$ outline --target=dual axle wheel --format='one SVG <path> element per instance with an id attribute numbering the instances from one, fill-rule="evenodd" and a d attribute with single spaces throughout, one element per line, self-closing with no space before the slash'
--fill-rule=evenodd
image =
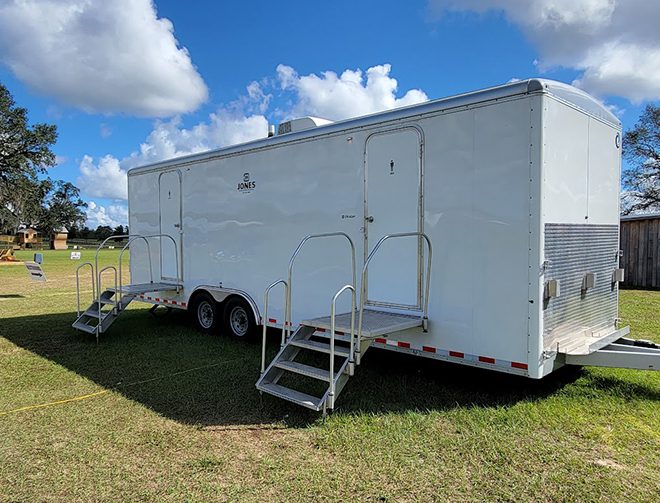
<path id="1" fill-rule="evenodd" d="M 256 332 L 256 324 L 252 313 L 252 309 L 246 301 L 239 297 L 231 297 L 222 304 L 218 304 L 212 296 L 204 291 L 195 296 L 191 308 L 191 312 L 195 326 L 201 331 L 208 333 L 215 333 L 219 331 L 238 339 L 250 339 Z"/>

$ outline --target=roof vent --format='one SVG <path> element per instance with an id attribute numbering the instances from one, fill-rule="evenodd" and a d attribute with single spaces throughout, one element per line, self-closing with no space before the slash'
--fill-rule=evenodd
<path id="1" fill-rule="evenodd" d="M 308 116 L 307 117 L 297 118 L 279 124 L 278 131 L 278 135 L 301 131 L 332 123 L 332 121 L 326 119 Z"/>

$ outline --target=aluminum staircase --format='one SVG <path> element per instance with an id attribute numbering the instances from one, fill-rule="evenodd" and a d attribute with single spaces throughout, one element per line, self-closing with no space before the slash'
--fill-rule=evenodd
<path id="1" fill-rule="evenodd" d="M 271 284 L 264 293 L 264 316 L 262 346 L 261 376 L 256 384 L 257 390 L 313 410 L 326 412 L 333 409 L 337 398 L 361 361 L 362 357 L 375 338 L 418 327 L 426 332 L 428 328 L 428 302 L 432 248 L 430 241 L 424 233 L 404 233 L 385 236 L 376 245 L 367 258 L 363 269 L 359 309 L 356 309 L 355 270 L 355 249 L 351 239 L 346 233 L 339 232 L 306 236 L 301 242 L 291 258 L 289 265 L 288 281 L 281 279 Z M 365 288 L 368 266 L 373 256 L 384 241 L 391 238 L 413 236 L 426 240 L 428 251 L 423 315 L 400 314 L 381 310 L 365 309 Z M 293 264 L 304 243 L 310 239 L 343 236 L 349 241 L 352 253 L 353 283 L 343 286 L 333 297 L 329 316 L 321 317 L 302 321 L 298 329 L 291 336 L 291 284 Z M 280 350 L 270 364 L 266 367 L 266 341 L 269 295 L 271 290 L 279 284 L 283 285 L 285 314 L 283 323 Z M 337 315 L 335 309 L 337 300 L 345 291 L 350 291 L 352 296 L 351 311 Z M 311 394 L 300 389 L 299 377 L 322 382 L 322 387 L 316 387 L 322 393 Z M 356 317 L 358 321 L 356 332 Z"/>
<path id="2" fill-rule="evenodd" d="M 319 355 L 331 355 L 330 341 L 320 341 L 312 339 L 315 329 L 311 327 L 302 325 L 293 335 L 276 356 L 257 383 L 257 389 L 307 408 L 317 411 L 325 410 L 334 406 L 334 399 L 341 391 L 348 380 L 351 372 L 350 352 L 348 348 L 342 347 L 334 347 L 334 354 L 336 361 L 336 367 L 331 374 L 330 370 L 313 365 L 295 361 L 307 351 Z M 303 376 L 320 381 L 327 387 L 321 396 L 316 396 L 278 383 L 287 374 Z"/>
<path id="3" fill-rule="evenodd" d="M 372 310 L 364 310 L 362 336 L 358 347 L 356 334 L 351 331 L 351 319 L 355 320 L 359 316 L 359 312 L 335 315 L 334 334 L 333 338 L 332 317 L 322 317 L 303 321 L 298 329 L 285 344 L 262 375 L 256 385 L 259 390 L 316 411 L 325 411 L 334 408 L 336 399 L 354 372 L 358 361 L 371 345 L 375 338 L 411 328 L 423 326 L 423 318 L 419 316 L 404 315 Z M 280 380 L 288 374 L 305 376 L 329 384 L 322 396 L 314 396 L 300 390 L 279 384 Z M 297 361 L 305 357 L 310 353 L 318 355 L 330 355 L 334 352 L 335 362 L 333 379 L 334 391 L 330 385 L 331 376 L 330 371 L 326 369 L 329 365 L 315 366 Z M 314 363 L 318 363 L 324 359 L 319 356 Z M 336 346 L 337 340 L 344 345 Z M 355 342 L 351 346 L 351 338 Z"/>
<path id="4" fill-rule="evenodd" d="M 129 294 L 123 296 L 118 303 L 115 298 L 116 292 L 112 290 L 106 290 L 100 294 L 100 300 L 95 300 L 84 312 L 80 313 L 76 321 L 72 324 L 73 328 L 89 333 L 97 334 L 106 331 L 117 317 L 128 305 L 133 300 L 134 296 Z M 110 309 L 106 308 L 111 305 Z"/>
<path id="5" fill-rule="evenodd" d="M 97 342 L 100 334 L 106 331 L 118 317 L 138 295 L 151 292 L 174 291 L 178 292 L 183 288 L 180 272 L 180 267 L 176 243 L 171 236 L 164 234 L 156 234 L 147 236 L 137 235 L 128 235 L 112 236 L 103 241 L 97 249 L 94 263 L 88 262 L 80 264 L 76 270 L 77 308 L 77 318 L 72 325 L 73 328 L 95 335 Z M 160 239 L 167 238 L 174 244 L 175 256 L 177 267 L 177 279 L 175 283 L 167 282 L 154 282 L 149 241 L 150 237 Z M 137 240 L 142 240 L 146 245 L 147 255 L 149 262 L 150 281 L 146 283 L 124 285 L 122 281 L 122 258 L 131 243 Z M 98 260 L 100 251 L 108 241 L 116 239 L 127 239 L 126 243 L 119 254 L 118 267 L 110 265 L 99 270 Z M 80 270 L 87 267 L 91 269 L 92 302 L 86 310 L 81 311 L 80 292 Z M 114 272 L 114 286 L 101 291 L 102 279 L 105 272 Z M 162 276 L 162 262 L 161 264 L 161 278 Z"/>

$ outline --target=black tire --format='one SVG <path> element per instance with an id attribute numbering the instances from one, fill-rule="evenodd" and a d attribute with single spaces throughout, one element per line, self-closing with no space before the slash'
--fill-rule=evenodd
<path id="1" fill-rule="evenodd" d="M 233 297 L 225 301 L 223 317 L 223 333 L 227 334 L 236 339 L 245 340 L 254 340 L 257 328 L 251 306 L 243 299 L 239 297 Z"/>
<path id="2" fill-rule="evenodd" d="M 206 333 L 218 333 L 218 327 L 220 323 L 220 315 L 218 305 L 214 298 L 208 292 L 201 292 L 196 295 L 192 304 L 191 313 L 195 327 L 200 331 Z"/>

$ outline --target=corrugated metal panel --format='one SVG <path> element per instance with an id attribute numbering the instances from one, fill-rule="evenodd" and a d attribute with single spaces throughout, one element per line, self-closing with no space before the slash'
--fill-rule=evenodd
<path id="1" fill-rule="evenodd" d="M 617 225 L 545 224 L 545 258 L 549 261 L 545 275 L 546 280 L 555 279 L 560 281 L 560 297 L 548 299 L 544 304 L 544 340 L 546 347 L 549 341 L 586 330 L 599 330 L 614 325 L 618 310 L 618 285 L 612 283 L 612 273 L 618 266 L 618 235 L 619 229 Z M 595 286 L 587 291 L 582 291 L 583 279 L 587 273 L 595 273 Z"/>

